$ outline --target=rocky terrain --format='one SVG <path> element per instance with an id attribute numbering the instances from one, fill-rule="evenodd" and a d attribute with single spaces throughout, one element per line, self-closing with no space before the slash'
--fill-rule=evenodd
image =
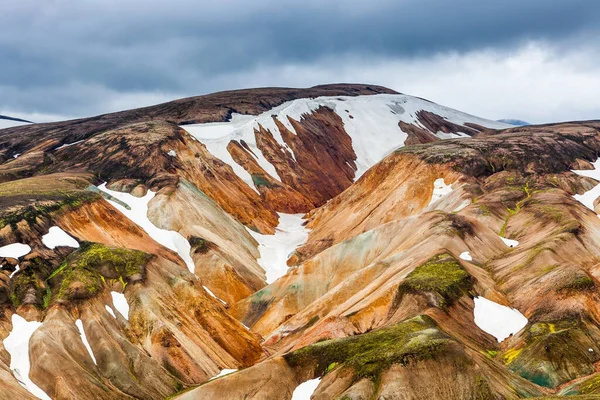
<path id="1" fill-rule="evenodd" d="M 517 127 L 487 120 L 381 87 L 364 85 L 328 85 L 305 89 L 271 88 L 222 92 L 134 110 L 57 123 L 23 125 L 0 130 L 0 392 L 5 398 L 42 399 L 437 399 L 600 398 L 600 145 L 600 121 Z"/>

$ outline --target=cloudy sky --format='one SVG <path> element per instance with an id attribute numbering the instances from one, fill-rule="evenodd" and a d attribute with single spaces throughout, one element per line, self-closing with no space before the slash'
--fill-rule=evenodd
<path id="1" fill-rule="evenodd" d="M 487 118 L 517 118 L 536 123 L 565 120 L 600 119 L 600 1 L 590 0 L 226 0 L 0 0 L 0 113 L 42 121 L 71 117 L 87 116 L 222 90 L 258 86 L 282 86 L 303 87 L 332 82 L 354 82 L 379 84 Z"/>

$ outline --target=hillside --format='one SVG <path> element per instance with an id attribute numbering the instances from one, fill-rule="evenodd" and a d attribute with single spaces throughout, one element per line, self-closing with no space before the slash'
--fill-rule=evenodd
<path id="1" fill-rule="evenodd" d="M 599 181 L 600 121 L 519 127 L 487 120 L 381 87 L 337 84 L 304 89 L 270 88 L 223 92 L 79 120 L 0 129 L 0 391 L 10 397 L 66 399 L 164 399 L 298 399 L 506 399 L 574 395 L 599 396 L 600 314 L 598 293 L 600 256 Z"/>

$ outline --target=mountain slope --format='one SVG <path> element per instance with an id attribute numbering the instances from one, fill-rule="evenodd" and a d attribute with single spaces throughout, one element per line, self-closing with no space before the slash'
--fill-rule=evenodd
<path id="1" fill-rule="evenodd" d="M 475 399 L 594 393 L 600 339 L 596 265 L 600 264 L 599 220 L 594 209 L 594 162 L 600 150 L 600 123 L 592 122 L 501 129 L 508 127 L 383 88 L 363 85 L 331 85 L 305 89 L 258 89 L 219 93 L 75 121 L 0 129 L 0 339 L 0 382 L 3 392 L 29 398 L 34 394 L 58 399 L 111 398 L 158 399 L 177 394 L 186 399 L 221 398 L 290 399 L 293 393 L 308 388 L 317 399 L 386 397 Z M 517 309 L 520 325 L 478 319 L 483 298 Z M 504 325 L 512 336 L 498 343 L 497 324 Z"/>

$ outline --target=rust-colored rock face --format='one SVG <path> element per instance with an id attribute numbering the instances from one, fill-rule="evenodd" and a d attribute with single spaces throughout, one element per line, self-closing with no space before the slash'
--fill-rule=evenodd
<path id="1" fill-rule="evenodd" d="M 225 92 L 82 120 L 0 129 L 0 397 L 31 399 L 42 392 L 52 399 L 290 399 L 305 390 L 315 399 L 509 399 L 553 396 L 599 397 L 600 327 L 600 203 L 595 189 L 600 149 L 600 123 L 594 121 L 504 129 L 502 125 L 372 85 L 331 85 L 305 89 L 265 89 Z M 482 298 L 516 309 L 526 321 L 500 342 L 478 313 Z M 16 337 L 24 339 L 17 352 L 13 344 Z"/>

